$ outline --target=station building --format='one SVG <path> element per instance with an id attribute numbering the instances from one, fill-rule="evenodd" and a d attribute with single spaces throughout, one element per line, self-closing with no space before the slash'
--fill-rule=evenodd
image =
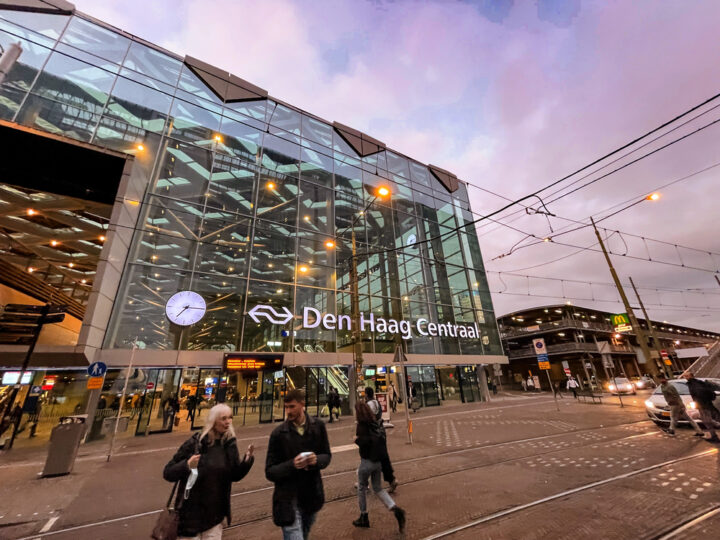
<path id="1" fill-rule="evenodd" d="M 720 336 L 716 333 L 674 324 L 667 321 L 651 321 L 657 343 L 653 342 L 647 321 L 641 318 L 637 319 L 651 342 L 651 362 L 647 363 L 640 347 L 636 333 L 632 330 L 620 333 L 613 323 L 613 313 L 566 304 L 555 304 L 517 311 L 498 318 L 501 339 L 510 361 L 509 365 L 498 367 L 496 375 L 500 382 L 517 389 L 521 389 L 521 380 L 531 375 L 537 376 L 542 388 L 549 389 L 547 378 L 538 368 L 537 356 L 533 346 L 533 339 L 543 338 L 550 363 L 551 380 L 561 382 L 567 379 L 566 368 L 578 380 L 586 384 L 591 379 L 603 387 L 613 373 L 618 377 L 655 376 L 663 372 L 665 366 L 676 375 L 689 368 L 694 361 L 717 350 Z"/>
<path id="2" fill-rule="evenodd" d="M 0 305 L 49 303 L 66 307 L 65 321 L 44 327 L 26 374 L 17 373 L 28 348 L 28 337 L 0 324 L 1 399 L 16 379 L 24 381 L 21 397 L 34 387 L 47 418 L 89 409 L 86 367 L 97 360 L 109 365 L 97 414 L 113 415 L 128 372 L 126 409 L 132 412 L 129 430 L 140 434 L 171 430 L 161 412 L 169 395 L 207 405 L 226 399 L 246 422 L 282 419 L 282 394 L 291 387 L 305 387 L 311 414 L 321 414 L 331 385 L 347 397 L 349 368 L 362 355 L 361 379 L 382 389 L 392 380 L 399 387 L 395 350 L 399 344 L 406 354 L 407 372 L 424 407 L 448 400 L 478 401 L 486 389 L 484 367 L 505 362 L 465 183 L 447 170 L 414 161 L 367 134 L 337 122 L 324 120 L 270 96 L 267 91 L 196 57 L 182 57 L 79 12 L 63 0 L 0 1 L 0 54 L 20 54 L 0 76 Z M 225 370 L 229 360 L 245 369 Z"/>

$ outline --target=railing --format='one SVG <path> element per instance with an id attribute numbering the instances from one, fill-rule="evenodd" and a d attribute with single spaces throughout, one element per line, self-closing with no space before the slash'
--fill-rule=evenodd
<path id="1" fill-rule="evenodd" d="M 693 372 L 695 376 L 703 378 L 704 377 L 716 377 L 720 376 L 720 341 L 716 341 L 714 345 L 708 350 L 708 356 L 702 357 L 695 361 L 687 370 Z"/>
<path id="2" fill-rule="evenodd" d="M 547 346 L 547 350 L 549 355 L 567 352 L 576 352 L 599 353 L 598 349 L 595 343 L 570 342 L 566 343 L 552 344 Z M 529 357 L 536 356 L 533 347 L 523 347 L 522 349 L 512 350 L 508 350 L 508 358 L 514 358 Z M 626 345 L 614 345 L 610 344 L 610 353 L 623 353 L 634 354 L 635 350 L 631 347 Z"/>

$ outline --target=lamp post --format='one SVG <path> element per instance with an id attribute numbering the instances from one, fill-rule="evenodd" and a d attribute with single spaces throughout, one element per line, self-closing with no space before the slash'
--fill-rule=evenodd
<path id="1" fill-rule="evenodd" d="M 362 369 L 363 363 L 363 353 L 362 334 L 360 326 L 359 285 L 357 258 L 357 243 L 355 231 L 355 225 L 359 216 L 364 215 L 373 203 L 379 198 L 389 197 L 391 192 L 387 187 L 381 186 L 376 189 L 372 199 L 361 212 L 356 215 L 349 226 L 351 233 L 350 289 L 351 297 L 351 312 L 353 344 L 353 361 L 350 375 L 348 379 L 349 393 L 349 404 L 352 412 L 356 404 L 357 396 L 358 370 Z M 336 247 L 332 241 L 328 241 L 325 245 L 329 248 Z M 336 233 L 336 237 L 346 230 L 344 229 Z"/>

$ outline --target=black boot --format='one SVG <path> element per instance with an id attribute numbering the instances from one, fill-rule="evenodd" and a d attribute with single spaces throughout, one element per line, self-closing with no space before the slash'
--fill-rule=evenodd
<path id="1" fill-rule="evenodd" d="M 406 522 L 406 518 L 405 511 L 397 506 L 393 506 L 392 510 L 398 523 L 400 533 L 404 533 L 405 529 Z"/>
<path id="2" fill-rule="evenodd" d="M 353 525 L 356 527 L 369 528 L 370 526 L 369 520 L 368 513 L 361 513 L 359 518 L 353 521 Z"/>

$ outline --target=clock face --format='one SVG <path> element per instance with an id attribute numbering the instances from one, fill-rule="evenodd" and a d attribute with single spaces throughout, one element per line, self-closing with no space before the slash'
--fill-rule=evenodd
<path id="1" fill-rule="evenodd" d="M 171 322 L 180 326 L 189 326 L 196 323 L 204 316 L 206 309 L 206 304 L 203 298 L 198 294 L 192 291 L 180 291 L 172 296 L 166 303 L 166 315 Z"/>

